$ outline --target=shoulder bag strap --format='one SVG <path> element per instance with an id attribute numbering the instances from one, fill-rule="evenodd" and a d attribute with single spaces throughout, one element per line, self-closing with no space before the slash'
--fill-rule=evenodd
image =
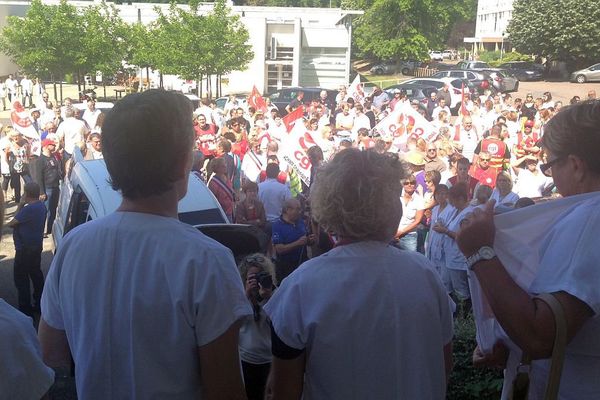
<path id="1" fill-rule="evenodd" d="M 534 297 L 544 302 L 550 307 L 554 315 L 556 331 L 552 355 L 551 365 L 544 400 L 554 400 L 558 398 L 558 392 L 564 359 L 567 337 L 567 331 L 566 320 L 563 307 L 553 294 L 545 293 Z"/>

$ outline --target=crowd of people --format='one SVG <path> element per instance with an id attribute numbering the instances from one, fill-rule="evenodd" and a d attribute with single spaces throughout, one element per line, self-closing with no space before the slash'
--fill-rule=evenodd
<path id="1" fill-rule="evenodd" d="M 84 224 L 67 235 L 52 264 L 43 292 L 35 291 L 32 311 L 41 308 L 40 337 L 44 361 L 55 369 L 68 371 L 73 357 L 79 396 L 98 399 L 125 392 L 142 399 L 162 392 L 182 398 L 203 392 L 207 398 L 291 399 L 300 398 L 443 398 L 451 366 L 452 316 L 467 315 L 471 309 L 468 257 L 489 244 L 489 234 L 475 241 L 476 232 L 490 230 L 490 216 L 527 206 L 554 194 L 570 195 L 594 190 L 598 172 L 581 151 L 560 139 L 565 127 L 560 117 L 587 107 L 592 109 L 578 118 L 598 122 L 600 110 L 592 90 L 584 103 L 575 98 L 563 113 L 548 91 L 540 98 L 513 99 L 509 94 L 465 94 L 457 117 L 446 106 L 447 87 L 424 102 L 410 101 L 401 90 L 389 95 L 377 87 L 370 95 L 341 87 L 335 99 L 325 92 L 306 105 L 300 90 L 282 114 L 267 98 L 263 105 L 246 104 L 232 96 L 221 111 L 206 99 L 194 110 L 183 96 L 159 89 L 124 97 L 104 119 L 91 98 L 81 116 L 70 103 L 57 108 L 47 101 L 30 112 L 40 127 L 41 152 L 32 155 L 30 142 L 15 130 L 4 128 L 11 145 L 3 146 L 9 185 L 18 193 L 12 181 L 37 182 L 38 192 L 26 186 L 26 199 L 39 192 L 39 201 L 47 201 L 58 186 L 15 168 L 16 153 L 35 170 L 47 170 L 51 158 L 59 170 L 57 181 L 63 177 L 76 146 L 90 158 L 104 158 L 114 187 L 124 195 L 119 211 L 103 219 Z M 177 201 L 185 195 L 189 170 L 205 181 L 231 222 L 256 225 L 271 238 L 268 249 L 236 260 L 223 247 L 177 221 Z M 393 136 L 377 134 L 377 124 L 402 106 L 411 107 L 434 125 L 437 133 L 427 138 L 411 136 L 399 147 Z M 305 151 L 311 165 L 309 182 L 284 158 L 286 136 L 300 125 L 316 143 Z M 556 166 L 571 156 L 583 159 L 584 183 L 568 192 L 554 179 Z M 594 313 L 598 303 L 566 290 L 578 317 L 571 338 Z M 587 142 L 573 139 L 573 146 L 585 143 L 598 149 L 597 127 L 588 121 L 580 129 Z M 493 303 L 510 325 L 510 310 Z M 290 122 L 283 113 L 292 114 L 302 107 L 300 118 Z M 135 177 L 154 176 L 152 188 Z M 105 245 L 91 250 L 87 244 L 100 241 Z M 48 204 L 48 228 L 54 211 Z M 504 275 L 494 272 L 514 288 Z M 240 357 L 243 381 L 238 374 Z"/>

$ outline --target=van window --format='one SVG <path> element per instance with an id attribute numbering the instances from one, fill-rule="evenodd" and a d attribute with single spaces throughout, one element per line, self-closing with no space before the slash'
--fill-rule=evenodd
<path id="1" fill-rule="evenodd" d="M 201 225 L 206 224 L 216 224 L 229 223 L 223 217 L 223 216 L 219 209 L 215 208 L 211 209 L 207 209 L 188 212 L 179 213 L 178 217 L 180 221 L 193 226 Z"/>
<path id="2" fill-rule="evenodd" d="M 69 208 L 67 213 L 67 217 L 65 225 L 64 234 L 65 234 L 75 227 L 84 223 L 91 220 L 92 218 L 90 214 L 90 205 L 88 200 L 84 193 L 82 192 L 80 187 L 77 187 L 73 193 L 69 204 Z"/>

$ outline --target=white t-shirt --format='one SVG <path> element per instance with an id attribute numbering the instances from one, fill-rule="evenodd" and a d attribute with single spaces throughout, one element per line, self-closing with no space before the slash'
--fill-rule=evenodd
<path id="1" fill-rule="evenodd" d="M 462 152 L 463 156 L 472 162 L 476 147 L 479 142 L 479 136 L 475 129 L 466 130 L 461 127 L 460 130 L 460 134 L 459 143 L 463 146 Z"/>
<path id="2" fill-rule="evenodd" d="M 553 181 L 551 177 L 547 177 L 540 172 L 536 176 L 532 172 L 525 168 L 520 170 L 518 175 L 516 184 L 514 190 L 519 197 L 526 197 L 533 198 L 542 197 L 544 190 L 552 185 Z"/>
<path id="3" fill-rule="evenodd" d="M 540 267 L 535 279 L 529 289 L 529 293 L 550 293 L 564 291 L 574 296 L 589 306 L 595 315 L 588 319 L 567 346 L 558 397 L 562 400 L 595 400 L 600 398 L 600 303 L 600 269 L 597 264 L 600 259 L 600 247 L 597 240 L 600 235 L 600 195 L 582 202 L 556 218 L 556 223 L 546 236 L 540 249 Z M 532 362 L 530 400 L 543 399 L 547 376 L 550 366 L 550 360 L 538 360 Z"/>
<path id="4" fill-rule="evenodd" d="M 248 180 L 253 182 L 258 183 L 261 171 L 266 164 L 266 159 L 265 155 L 261 154 L 257 154 L 251 149 L 244 157 L 241 166 L 241 171 L 244 177 Z"/>
<path id="5" fill-rule="evenodd" d="M 267 178 L 265 181 L 260 183 L 258 193 L 259 200 L 263 203 L 265 209 L 266 219 L 270 221 L 276 220 L 281 215 L 284 202 L 292 197 L 289 187 L 277 181 L 277 179 Z"/>
<path id="6" fill-rule="evenodd" d="M 336 119 L 336 127 L 340 127 L 340 129 L 348 131 L 352 131 L 352 128 L 354 124 L 354 116 L 351 114 L 346 115 L 345 116 L 343 112 L 337 114 Z M 342 126 L 345 127 L 350 127 L 347 129 L 341 128 Z"/>
<path id="7" fill-rule="evenodd" d="M 360 242 L 337 247 L 325 254 L 307 261 L 285 279 L 264 308 L 271 319 L 276 334 L 287 346 L 307 351 L 303 396 L 304 400 L 323 399 L 416 399 L 423 400 L 444 398 L 446 385 L 444 369 L 443 347 L 452 340 L 452 317 L 448 295 L 432 265 L 421 254 L 401 250 L 380 242 Z"/>
<path id="8" fill-rule="evenodd" d="M 398 230 L 402 230 L 412 224 L 415 220 L 417 211 L 424 210 L 424 201 L 423 197 L 415 191 L 408 202 L 401 194 L 402 212 L 402 216 L 399 225 Z M 416 227 L 415 229 L 412 231 L 416 231 Z"/>
<path id="9" fill-rule="evenodd" d="M 64 139 L 64 148 L 69 154 L 73 154 L 74 149 L 79 143 L 84 141 L 84 137 L 87 130 L 86 126 L 84 122 L 73 117 L 69 117 L 64 120 L 59 126 L 56 133 L 59 138 Z"/>
<path id="10" fill-rule="evenodd" d="M 10 174 L 10 166 L 9 166 L 5 150 L 6 149 L 11 147 L 11 143 L 8 137 L 9 136 L 5 136 L 1 138 L 0 139 L 0 169 L 1 173 L 6 175 Z"/>
<path id="11" fill-rule="evenodd" d="M 132 398 L 168 398 L 173 399 L 202 398 L 198 354 L 198 349 L 219 337 L 237 320 L 252 314 L 231 251 L 193 228 L 173 218 L 130 212 L 116 212 L 104 218 L 81 225 L 66 235 L 52 262 L 42 295 L 42 317 L 52 327 L 65 331 L 75 360 L 78 397 L 87 399 Z"/>
<path id="12" fill-rule="evenodd" d="M 101 110 L 97 109 L 93 111 L 88 110 L 90 109 L 86 109 L 83 114 L 82 118 L 87 124 L 89 129 L 92 130 L 96 127 L 97 117 L 101 114 Z"/>
<path id="13" fill-rule="evenodd" d="M 43 363 L 41 351 L 36 332 L 31 319 L 11 306 L 2 299 L 0 301 L 0 399 L 40 399 L 50 388 L 54 382 L 55 372 Z"/>

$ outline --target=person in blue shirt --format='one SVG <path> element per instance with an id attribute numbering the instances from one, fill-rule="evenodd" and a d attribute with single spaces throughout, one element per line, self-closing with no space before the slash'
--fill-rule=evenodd
<path id="1" fill-rule="evenodd" d="M 272 241 L 276 255 L 276 273 L 277 281 L 280 282 L 298 267 L 300 264 L 308 259 L 306 252 L 307 246 L 313 244 L 315 239 L 314 234 L 309 234 L 302 218 L 302 210 L 300 202 L 296 199 L 289 199 L 285 201 L 280 218 L 276 220 L 272 223 Z"/>
<path id="2" fill-rule="evenodd" d="M 40 199 L 40 186 L 34 182 L 30 182 L 25 185 L 25 194 L 18 206 L 15 217 L 6 225 L 13 228 L 13 238 L 15 247 L 14 272 L 14 280 L 18 295 L 19 310 L 27 315 L 32 316 L 34 311 L 39 312 L 40 303 L 44 282 L 43 274 L 41 270 L 41 256 L 43 245 L 44 230 L 47 211 L 45 205 Z M 33 296 L 34 303 L 33 307 L 31 302 L 30 279 L 34 289 Z"/>

